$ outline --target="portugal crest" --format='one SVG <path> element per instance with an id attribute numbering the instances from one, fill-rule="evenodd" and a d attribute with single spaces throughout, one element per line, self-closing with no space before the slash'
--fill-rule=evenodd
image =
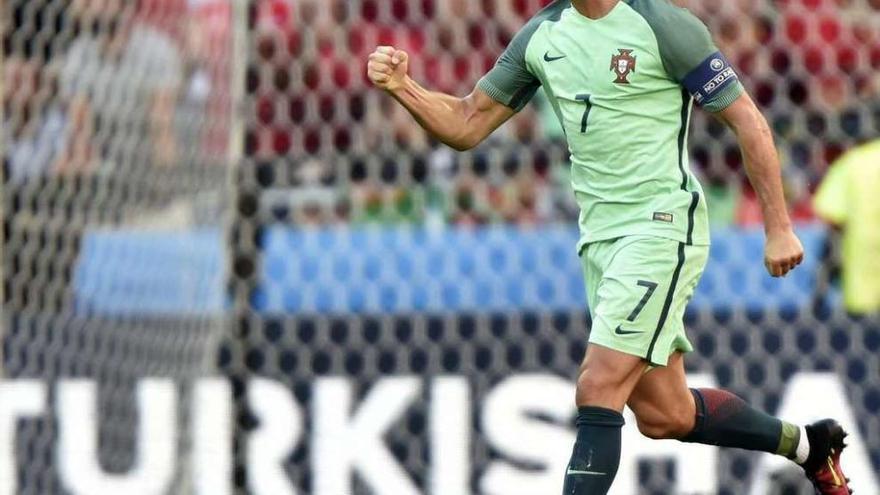
<path id="1" fill-rule="evenodd" d="M 632 55 L 633 49 L 618 49 L 619 53 L 612 56 L 610 70 L 615 73 L 616 77 L 615 84 L 630 84 L 628 78 L 629 74 L 636 71 L 636 57 Z"/>

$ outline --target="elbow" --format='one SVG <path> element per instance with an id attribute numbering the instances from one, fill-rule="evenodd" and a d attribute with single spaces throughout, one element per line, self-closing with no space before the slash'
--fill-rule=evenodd
<path id="1" fill-rule="evenodd" d="M 766 119 L 757 107 L 753 106 L 750 110 L 738 118 L 730 120 L 730 126 L 737 135 L 756 135 L 764 137 L 772 137 L 772 131 Z"/>
<path id="2" fill-rule="evenodd" d="M 770 141 L 772 142 L 773 138 L 772 132 L 764 117 L 759 114 L 746 119 L 734 120 L 729 122 L 728 125 L 735 135 L 741 144 L 754 144 L 755 142 Z"/>
<path id="3" fill-rule="evenodd" d="M 460 100 L 457 115 L 458 117 L 453 124 L 451 121 L 452 128 L 448 140 L 443 142 L 455 150 L 461 152 L 469 151 L 476 147 L 488 136 L 489 132 L 486 128 L 484 115 L 480 112 L 471 99 L 465 98 Z"/>
<path id="4" fill-rule="evenodd" d="M 464 152 L 469 151 L 476 147 L 477 144 L 466 141 L 456 141 L 452 142 L 445 143 L 450 147 L 456 151 L 460 152 Z"/>
<path id="5" fill-rule="evenodd" d="M 768 122 L 762 113 L 756 109 L 755 110 L 752 116 L 751 123 L 750 127 L 754 128 L 757 133 L 764 137 L 772 137 L 772 133 L 773 134 Z"/>
<path id="6" fill-rule="evenodd" d="M 747 94 L 743 95 L 716 115 L 731 130 L 740 138 L 754 138 L 773 134 L 767 121 L 759 109 Z"/>
<path id="7" fill-rule="evenodd" d="M 447 140 L 444 142 L 446 145 L 459 152 L 465 152 L 471 150 L 480 144 L 481 140 L 473 137 L 467 136 L 462 136 L 456 138 Z"/>
<path id="8" fill-rule="evenodd" d="M 758 115 L 756 118 L 753 131 L 755 140 L 764 143 L 768 143 L 769 146 L 774 146 L 774 137 L 773 132 L 763 115 Z"/>

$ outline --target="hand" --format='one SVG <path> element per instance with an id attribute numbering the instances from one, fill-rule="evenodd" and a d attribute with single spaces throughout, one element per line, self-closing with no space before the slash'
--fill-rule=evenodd
<path id="1" fill-rule="evenodd" d="M 408 55 L 405 51 L 399 50 L 389 46 L 380 46 L 369 56 L 368 69 L 368 77 L 375 86 L 386 91 L 393 91 L 403 86 L 408 74 Z"/>
<path id="2" fill-rule="evenodd" d="M 769 273 L 774 277 L 783 277 L 796 267 L 801 264 L 804 258 L 804 251 L 801 242 L 792 230 L 788 229 L 780 232 L 767 235 L 765 250 L 765 265 Z"/>

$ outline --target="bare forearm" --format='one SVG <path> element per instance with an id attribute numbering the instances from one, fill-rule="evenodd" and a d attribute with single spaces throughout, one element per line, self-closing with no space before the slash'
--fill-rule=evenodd
<path id="1" fill-rule="evenodd" d="M 786 206 L 782 184 L 781 170 L 771 131 L 765 119 L 747 94 L 743 95 L 716 115 L 736 133 L 742 150 L 747 174 L 758 196 L 764 216 L 766 236 L 765 257 L 765 266 L 770 274 L 775 277 L 785 276 L 805 259 L 803 247 L 793 230 Z"/>
<path id="2" fill-rule="evenodd" d="M 745 164 L 745 168 L 751 184 L 756 192 L 761 206 L 765 224 L 765 231 L 772 232 L 791 229 L 791 223 L 786 204 L 782 182 L 779 158 L 774 143 L 772 134 L 764 118 L 758 115 L 754 126 L 739 131 L 739 137 Z"/>
<path id="3" fill-rule="evenodd" d="M 417 83 L 408 76 L 408 53 L 391 47 L 383 46 L 370 55 L 367 70 L 368 76 L 375 86 L 388 92 L 410 112 L 421 126 L 442 142 L 458 150 L 467 150 L 477 145 L 499 126 L 514 114 L 514 110 L 494 100 L 478 88 L 465 98 L 460 98 L 436 92 L 429 91 Z"/>
<path id="4" fill-rule="evenodd" d="M 421 126 L 433 136 L 445 144 L 458 150 L 470 149 L 483 139 L 473 131 L 468 124 L 469 116 L 475 113 L 469 107 L 473 104 L 466 98 L 460 98 L 437 92 L 429 91 L 407 76 L 407 79 L 398 87 L 388 92 L 407 109 Z"/>

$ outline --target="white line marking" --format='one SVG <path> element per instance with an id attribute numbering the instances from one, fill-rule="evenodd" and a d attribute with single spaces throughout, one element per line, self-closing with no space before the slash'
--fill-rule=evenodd
<path id="1" fill-rule="evenodd" d="M 606 475 L 606 473 L 590 471 L 572 470 L 570 467 L 567 471 L 566 475 L 597 475 L 602 476 Z"/>

